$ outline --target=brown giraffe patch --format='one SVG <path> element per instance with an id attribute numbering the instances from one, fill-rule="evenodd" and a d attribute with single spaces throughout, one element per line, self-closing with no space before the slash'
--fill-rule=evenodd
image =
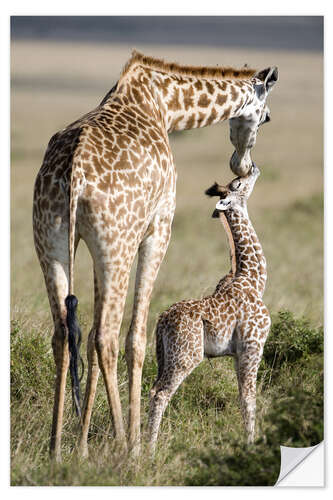
<path id="1" fill-rule="evenodd" d="M 198 102 L 198 106 L 201 107 L 208 107 L 211 102 L 212 101 L 208 98 L 207 94 L 201 94 L 199 99 Z"/>
<path id="2" fill-rule="evenodd" d="M 215 86 L 211 83 L 208 81 L 204 82 L 206 83 L 206 87 L 209 94 L 213 95 L 215 92 Z"/>
<path id="3" fill-rule="evenodd" d="M 186 127 L 184 128 L 189 129 L 190 129 L 194 127 L 195 121 L 195 114 L 192 114 L 188 119 L 186 123 Z"/>
<path id="4" fill-rule="evenodd" d="M 170 101 L 169 99 L 168 106 L 168 108 L 172 110 L 176 110 L 180 108 L 181 107 L 180 104 L 179 99 L 180 91 L 179 89 L 175 89 L 172 97 Z"/>
<path id="5" fill-rule="evenodd" d="M 215 102 L 216 102 L 217 105 L 222 106 L 226 103 L 228 97 L 227 94 L 218 94 Z"/>
<path id="6" fill-rule="evenodd" d="M 205 125 L 209 125 L 213 123 L 213 122 L 218 119 L 217 118 L 218 116 L 216 111 L 215 108 L 212 108 L 210 115 L 207 120 Z"/>
<path id="7" fill-rule="evenodd" d="M 221 118 L 225 119 L 228 119 L 230 117 L 231 113 L 231 106 L 230 106 L 224 110 L 223 117 Z"/>
<path id="8" fill-rule="evenodd" d="M 201 127 L 204 122 L 206 118 L 206 114 L 204 113 L 199 113 L 197 119 L 197 127 Z"/>
<path id="9" fill-rule="evenodd" d="M 183 89 L 182 91 L 183 93 L 183 97 L 184 107 L 186 111 L 191 108 L 193 107 L 193 103 L 194 93 L 193 87 L 189 87 L 188 89 Z"/>
<path id="10" fill-rule="evenodd" d="M 239 93 L 235 86 L 233 85 L 231 85 L 231 96 L 233 101 L 237 101 L 239 97 Z"/>

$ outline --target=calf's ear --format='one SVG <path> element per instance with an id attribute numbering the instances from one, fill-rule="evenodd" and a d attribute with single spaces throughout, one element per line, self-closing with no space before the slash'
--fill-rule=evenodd
<path id="1" fill-rule="evenodd" d="M 225 186 L 219 185 L 219 184 L 215 182 L 212 186 L 205 191 L 205 194 L 211 197 L 216 196 L 220 196 L 220 197 L 227 192 L 227 188 Z"/>

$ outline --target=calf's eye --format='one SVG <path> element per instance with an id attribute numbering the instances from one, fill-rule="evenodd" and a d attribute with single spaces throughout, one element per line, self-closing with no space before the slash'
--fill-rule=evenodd
<path id="1" fill-rule="evenodd" d="M 241 184 L 240 180 L 237 179 L 231 183 L 230 188 L 233 191 L 237 190 L 240 186 Z"/>

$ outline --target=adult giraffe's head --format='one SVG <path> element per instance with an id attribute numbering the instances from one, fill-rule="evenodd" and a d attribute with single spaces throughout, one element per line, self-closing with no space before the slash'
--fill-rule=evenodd
<path id="1" fill-rule="evenodd" d="M 259 126 L 264 123 L 270 121 L 270 112 L 266 102 L 268 94 L 272 89 L 278 78 L 278 71 L 277 67 L 271 67 L 259 72 L 254 75 L 251 81 L 254 89 L 254 97 L 240 109 L 239 115 L 234 117 L 229 120 L 230 128 L 230 139 L 235 149 L 230 160 L 230 168 L 237 176 L 245 176 L 250 170 L 252 166 L 251 150 L 255 144 Z"/>

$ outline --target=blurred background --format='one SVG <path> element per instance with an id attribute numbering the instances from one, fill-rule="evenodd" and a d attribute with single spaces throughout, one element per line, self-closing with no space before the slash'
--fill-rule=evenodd
<path id="1" fill-rule="evenodd" d="M 123 468 L 117 477 L 120 460 L 102 462 L 102 449 L 95 445 L 95 472 L 90 474 L 92 462 L 82 471 L 80 466 L 74 474 L 66 472 L 50 480 L 47 459 L 54 371 L 50 342 L 53 329 L 47 296 L 32 237 L 32 207 L 33 185 L 49 140 L 53 134 L 98 105 L 117 80 L 133 48 L 169 61 L 192 65 L 249 66 L 260 70 L 273 65 L 279 66 L 279 80 L 268 99 L 272 121 L 260 128 L 252 157 L 263 172 L 248 203 L 249 213 L 263 247 L 268 267 L 268 280 L 264 300 L 273 315 L 286 309 L 317 327 L 323 323 L 323 17 L 278 16 L 152 17 L 31 17 L 11 17 L 11 287 L 13 404 L 12 409 L 12 484 L 175 484 L 186 484 L 176 475 L 181 471 L 184 477 L 194 449 L 218 443 L 219 453 L 230 450 L 229 435 L 243 436 L 232 360 L 214 361 L 214 371 L 207 363 L 184 385 L 164 420 L 162 438 L 164 453 L 156 470 L 148 465 L 135 481 Z M 226 184 L 233 176 L 228 165 L 233 148 L 229 140 L 228 122 L 201 129 L 174 133 L 169 137 L 178 174 L 176 211 L 170 245 L 154 287 L 148 323 L 148 344 L 143 387 L 143 404 L 147 405 L 149 388 L 156 372 L 152 343 L 154 328 L 158 315 L 174 302 L 187 298 L 198 298 L 213 291 L 219 279 L 230 269 L 227 240 L 219 221 L 210 217 L 216 202 L 205 197 L 204 190 L 215 181 Z M 259 400 L 259 420 L 278 398 L 284 398 L 288 384 L 317 394 L 321 391 L 304 374 L 317 381 L 320 369 L 305 364 L 303 373 L 289 366 L 274 386 L 271 372 L 267 372 L 269 390 L 261 393 Z M 85 343 L 92 322 L 93 278 L 91 259 L 82 241 L 78 249 L 75 266 L 75 291 L 80 303 L 79 314 Z M 93 430 L 105 445 L 104 433 L 109 421 L 105 392 L 100 384 Z M 121 349 L 131 318 L 135 265 L 133 267 L 121 334 Z M 68 403 L 65 427 L 65 448 L 70 456 L 76 434 Z M 124 411 L 127 403 L 127 377 L 123 354 L 120 358 L 119 377 Z M 306 334 L 292 323 L 285 337 L 296 345 Z M 183 445 L 190 451 L 189 459 L 180 459 L 178 453 Z M 279 327 L 283 330 L 286 316 L 282 316 Z M 308 413 L 295 409 L 297 416 Z M 102 464 L 106 475 L 101 475 Z"/>

